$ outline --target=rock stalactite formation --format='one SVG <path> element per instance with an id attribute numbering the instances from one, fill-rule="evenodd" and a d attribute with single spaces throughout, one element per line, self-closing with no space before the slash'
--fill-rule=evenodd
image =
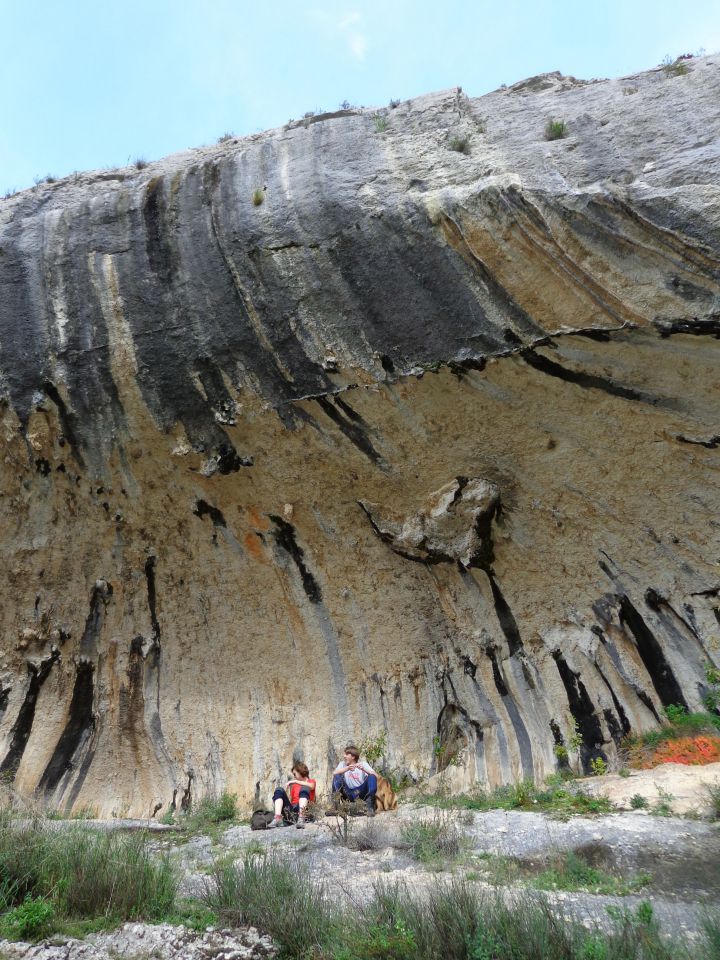
<path id="1" fill-rule="evenodd" d="M 348 110 L 134 168 L 48 182 L 0 203 L 0 513 L 4 576 L 0 590 L 0 773 L 22 792 L 64 809 L 90 805 L 105 814 L 145 814 L 157 806 L 229 789 L 248 799 L 301 755 L 323 780 L 346 739 L 387 732 L 387 764 L 418 777 L 452 764 L 460 782 L 492 785 L 551 772 L 564 745 L 576 766 L 615 756 L 622 736 L 656 726 L 668 704 L 702 705 L 707 663 L 717 663 L 720 626 L 720 57 L 622 79 L 586 83 L 552 73 L 473 100 L 457 89 L 400 104 L 379 124 L 368 111 Z M 568 137 L 547 142 L 544 126 L 550 118 L 566 120 Z"/>

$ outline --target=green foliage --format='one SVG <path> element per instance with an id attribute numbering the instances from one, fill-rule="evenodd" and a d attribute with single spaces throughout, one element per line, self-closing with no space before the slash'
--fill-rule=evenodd
<path id="1" fill-rule="evenodd" d="M 593 776 L 601 776 L 606 774 L 608 769 L 607 763 L 603 758 L 597 757 L 590 760 L 590 766 Z"/>
<path id="2" fill-rule="evenodd" d="M 51 932 L 55 911 L 52 904 L 43 898 L 27 895 L 21 904 L 6 912 L 0 919 L 0 937 L 11 940 L 37 940 Z"/>
<path id="3" fill-rule="evenodd" d="M 716 668 L 713 664 L 707 664 L 705 670 L 705 678 L 710 687 L 703 698 L 703 703 L 707 710 L 716 712 L 720 711 L 720 669 Z"/>
<path id="4" fill-rule="evenodd" d="M 383 133 L 387 130 L 388 126 L 388 117 L 376 113 L 372 117 L 373 122 L 376 133 Z"/>
<path id="5" fill-rule="evenodd" d="M 717 736 L 720 729 L 720 716 L 707 712 L 700 712 L 688 713 L 684 707 L 671 705 L 666 708 L 666 715 L 669 721 L 659 729 L 650 731 L 639 736 L 624 738 L 622 746 L 629 750 L 639 746 L 653 749 L 664 742 L 683 737 L 692 737 L 704 734 L 709 734 Z"/>
<path id="6" fill-rule="evenodd" d="M 391 924 L 373 924 L 359 932 L 359 936 L 351 945 L 342 947 L 333 954 L 333 960 L 413 960 L 417 954 L 417 947 L 412 933 L 401 919 L 397 919 Z"/>
<path id="7" fill-rule="evenodd" d="M 340 919 L 337 908 L 322 885 L 317 885 L 309 868 L 303 862 L 272 854 L 265 857 L 248 856 L 236 863 L 221 861 L 216 863 L 204 890 L 203 899 L 206 906 L 218 914 L 224 922 L 234 925 L 251 924 L 271 935 L 287 958 L 308 956 L 319 946 L 336 941 Z"/>
<path id="8" fill-rule="evenodd" d="M 470 155 L 470 140 L 468 136 L 464 135 L 456 135 L 451 137 L 447 145 L 449 150 L 466 155 Z"/>
<path id="9" fill-rule="evenodd" d="M 564 764 L 568 763 L 569 755 L 567 747 L 562 744 L 557 744 L 554 748 L 554 753 L 556 757 L 561 764 Z"/>
<path id="10" fill-rule="evenodd" d="M 712 912 L 707 912 L 702 919 L 702 923 L 705 942 L 705 950 L 703 954 L 703 960 L 718 960 L 720 957 L 720 912 L 716 911 Z"/>
<path id="11" fill-rule="evenodd" d="M 414 858 L 430 869 L 441 869 L 460 854 L 462 839 L 456 823 L 449 815 L 437 810 L 432 818 L 406 824 L 401 831 L 401 840 Z"/>
<path id="12" fill-rule="evenodd" d="M 646 873 L 621 879 L 592 866 L 584 858 L 571 850 L 556 859 L 548 869 L 544 870 L 534 879 L 533 884 L 536 888 L 546 890 L 565 890 L 569 891 L 586 890 L 597 894 L 623 896 L 636 892 L 650 882 L 651 877 Z"/>
<path id="13" fill-rule="evenodd" d="M 673 816 L 672 803 L 674 798 L 671 794 L 660 787 L 657 787 L 659 798 L 653 807 L 651 812 L 657 816 Z"/>
<path id="14" fill-rule="evenodd" d="M 210 926 L 216 926 L 219 919 L 218 914 L 203 904 L 196 901 L 186 901 L 180 905 L 176 912 L 164 918 L 165 922 L 179 925 L 181 924 L 195 931 L 200 932 L 205 930 Z"/>
<path id="15" fill-rule="evenodd" d="M 555 908 L 532 893 L 519 893 L 507 902 L 502 896 L 486 895 L 475 885 L 455 876 L 447 883 L 433 885 L 424 895 L 413 894 L 404 884 L 379 882 L 366 897 L 354 898 L 349 905 L 344 898 L 328 897 L 327 888 L 298 861 L 269 855 L 265 858 L 247 858 L 236 864 L 224 863 L 207 887 L 206 900 L 223 922 L 253 924 L 276 940 L 284 960 L 439 960 L 680 960 L 710 960 L 715 935 L 720 935 L 716 925 L 707 925 L 704 944 L 694 953 L 669 939 L 661 938 L 649 903 L 643 902 L 632 912 L 619 907 L 609 908 L 610 928 L 589 930 L 560 916 Z"/>
<path id="16" fill-rule="evenodd" d="M 257 188 L 253 191 L 252 198 L 252 202 L 255 207 L 260 206 L 264 201 L 265 197 L 263 189 Z"/>
<path id="17" fill-rule="evenodd" d="M 647 799 L 643 796 L 639 794 L 634 794 L 630 799 L 630 805 L 632 809 L 642 809 L 647 808 L 648 804 Z"/>
<path id="18" fill-rule="evenodd" d="M 53 828 L 43 820 L 14 822 L 6 813 L 0 816 L 0 899 L 5 910 L 19 909 L 18 922 L 24 918 L 44 917 L 43 924 L 62 929 L 68 921 L 93 921 L 101 917 L 105 923 L 136 919 L 160 920 L 174 909 L 178 880 L 175 870 L 168 859 L 152 852 L 149 838 L 145 833 L 126 834 L 99 831 L 79 824 Z"/>
<path id="19" fill-rule="evenodd" d="M 365 757 L 371 766 L 378 764 L 384 757 L 387 747 L 387 731 L 383 730 L 373 737 L 367 737 L 360 742 L 358 749 L 360 750 L 361 756 Z"/>
<path id="20" fill-rule="evenodd" d="M 630 776 L 630 771 L 627 767 L 623 767 L 618 771 L 618 775 L 622 778 L 629 778 Z"/>
<path id="21" fill-rule="evenodd" d="M 583 743 L 583 737 L 577 720 L 573 717 L 569 717 L 568 723 L 571 730 L 572 731 L 568 741 L 570 747 L 574 750 L 579 750 Z"/>
<path id="22" fill-rule="evenodd" d="M 688 67 L 682 58 L 678 58 L 674 61 L 669 54 L 662 61 L 661 66 L 666 76 L 671 77 L 682 76 L 686 75 L 690 72 Z"/>
<path id="23" fill-rule="evenodd" d="M 552 120 L 552 119 L 547 122 L 545 129 L 545 140 L 552 141 L 564 138 L 568 135 L 568 126 L 565 120 Z"/>
<path id="24" fill-rule="evenodd" d="M 720 820 L 720 781 L 712 784 L 705 784 L 705 790 L 710 803 L 710 813 L 714 820 Z"/>
<path id="25" fill-rule="evenodd" d="M 490 792 L 476 791 L 472 793 L 445 797 L 433 795 L 423 796 L 422 802 L 447 809 L 460 809 L 482 811 L 497 809 L 513 810 L 518 809 L 548 812 L 560 818 L 566 818 L 574 814 L 584 815 L 611 812 L 614 808 L 608 799 L 602 796 L 596 797 L 588 795 L 573 785 L 568 785 L 560 775 L 554 775 L 548 778 L 548 786 L 539 787 L 529 780 L 497 788 Z"/>
<path id="26" fill-rule="evenodd" d="M 237 806 L 237 795 L 224 792 L 218 797 L 209 796 L 203 798 L 182 821 L 183 825 L 191 832 L 198 832 L 208 829 L 221 823 L 226 823 L 236 820 L 238 815 Z"/>
<path id="27" fill-rule="evenodd" d="M 460 751 L 455 747 L 448 743 L 444 743 L 439 735 L 433 737 L 433 753 L 437 761 L 440 768 L 444 769 L 450 766 L 458 766 L 462 765 L 462 757 Z"/>
<path id="28" fill-rule="evenodd" d="M 705 676 L 708 683 L 720 685 L 720 668 L 715 667 L 712 663 L 708 663 L 705 668 Z"/>
<path id="29" fill-rule="evenodd" d="M 665 709 L 665 713 L 670 724 L 682 723 L 684 718 L 687 716 L 687 710 L 685 706 L 679 705 L 668 705 Z"/>

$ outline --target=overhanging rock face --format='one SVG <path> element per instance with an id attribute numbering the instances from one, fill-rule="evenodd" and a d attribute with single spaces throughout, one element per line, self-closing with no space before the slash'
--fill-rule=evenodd
<path id="1" fill-rule="evenodd" d="M 387 732 L 387 764 L 417 776 L 454 762 L 461 782 L 495 784 L 556 769 L 556 745 L 568 746 L 571 762 L 586 769 L 593 757 L 613 758 L 622 735 L 654 727 L 668 704 L 702 705 L 706 664 L 719 661 L 720 605 L 720 58 L 691 61 L 684 76 L 661 70 L 622 80 L 583 83 L 552 74 L 473 100 L 454 90 L 388 109 L 385 131 L 369 112 L 351 111 L 169 158 L 144 169 L 89 174 L 41 186 L 0 203 L 1 532 L 5 575 L 0 586 L 0 774 L 20 791 L 66 809 L 92 804 L 100 813 L 145 814 L 158 804 L 229 788 L 248 798 L 302 756 L 323 780 L 345 741 Z M 548 143 L 543 129 L 550 118 L 567 120 L 568 137 Z"/>

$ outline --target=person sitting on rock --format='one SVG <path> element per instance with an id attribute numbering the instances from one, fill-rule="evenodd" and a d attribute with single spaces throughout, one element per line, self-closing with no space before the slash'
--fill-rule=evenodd
<path id="1" fill-rule="evenodd" d="M 274 817 L 267 829 L 276 828 L 294 822 L 298 829 L 304 829 L 306 821 L 312 818 L 306 813 L 307 803 L 315 801 L 316 781 L 309 777 L 309 768 L 303 761 L 297 761 L 291 771 L 291 777 L 288 781 L 285 789 L 277 788 L 273 795 Z"/>
<path id="2" fill-rule="evenodd" d="M 333 800 L 336 804 L 341 798 L 350 801 L 365 800 L 368 816 L 375 816 L 375 798 L 377 790 L 377 774 L 367 762 L 361 762 L 359 749 L 350 743 L 345 749 L 343 761 L 338 765 L 333 774 L 332 789 Z"/>

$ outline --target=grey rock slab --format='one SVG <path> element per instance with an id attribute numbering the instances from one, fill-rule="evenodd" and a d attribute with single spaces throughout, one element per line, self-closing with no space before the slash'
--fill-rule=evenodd
<path id="1" fill-rule="evenodd" d="M 61 943 L 43 942 L 35 944 L 0 941 L 0 954 L 11 960 L 93 960 L 144 960 L 151 957 L 161 960 L 214 960 L 219 957 L 228 960 L 253 960 L 277 955 L 277 950 L 270 938 L 251 928 L 214 930 L 209 928 L 204 932 L 195 932 L 184 927 L 165 924 L 152 925 L 140 923 L 127 923 L 115 931 L 89 935 L 85 941 L 69 939 Z"/>

